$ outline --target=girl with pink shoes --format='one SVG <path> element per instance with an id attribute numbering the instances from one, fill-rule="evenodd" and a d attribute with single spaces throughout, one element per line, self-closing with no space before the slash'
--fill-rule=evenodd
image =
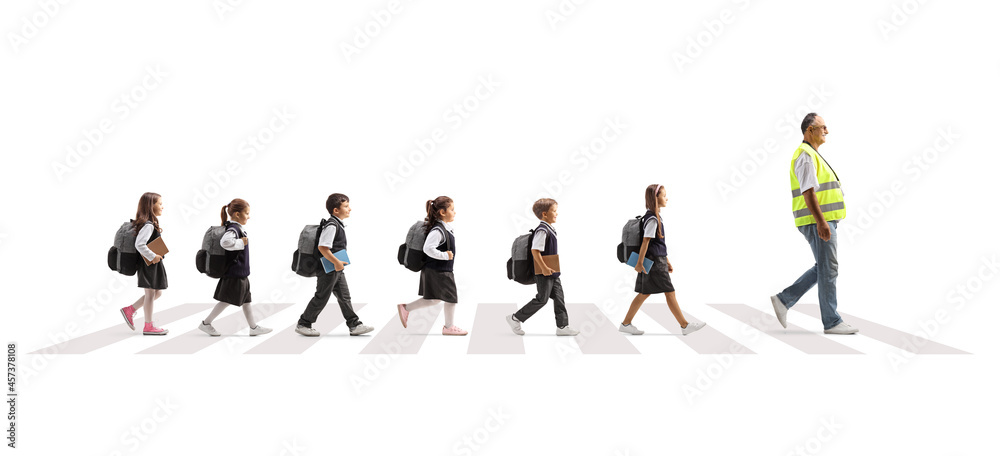
<path id="1" fill-rule="evenodd" d="M 153 302 L 161 296 L 163 290 L 167 288 L 168 282 L 161 255 L 156 254 L 146 246 L 158 238 L 162 230 L 158 223 L 158 216 L 162 215 L 163 209 L 163 201 L 161 195 L 151 192 L 146 192 L 140 197 L 135 218 L 132 224 L 136 234 L 135 249 L 142 257 L 149 261 L 149 266 L 144 262 L 140 263 L 136 274 L 138 279 L 138 287 L 144 289 L 144 295 L 131 305 L 124 307 L 120 310 L 128 326 L 134 330 L 134 316 L 138 309 L 138 305 L 143 307 L 145 323 L 143 330 L 143 335 L 166 335 L 169 330 L 156 327 L 152 321 L 153 309 Z"/>
<path id="2" fill-rule="evenodd" d="M 457 288 L 453 272 L 454 258 L 456 250 L 454 233 L 450 224 L 455 218 L 456 214 L 454 201 L 445 195 L 432 200 L 428 200 L 426 204 L 425 232 L 426 236 L 422 249 L 428 260 L 420 273 L 420 282 L 418 292 L 422 297 L 408 304 L 398 304 L 397 309 L 403 328 L 407 327 L 409 312 L 434 305 L 441 300 L 444 306 L 445 322 L 442 335 L 465 336 L 468 332 L 454 325 L 453 319 L 457 302 Z"/>

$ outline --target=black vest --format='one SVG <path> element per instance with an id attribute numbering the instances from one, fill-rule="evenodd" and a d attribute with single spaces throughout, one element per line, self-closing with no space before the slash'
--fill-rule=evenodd
<path id="1" fill-rule="evenodd" d="M 454 258 L 457 254 L 456 252 L 455 237 L 442 223 L 438 222 L 435 226 L 441 228 L 445 236 L 444 242 L 441 243 L 437 248 L 438 251 L 444 252 L 451 250 L 453 254 L 452 260 L 440 260 L 430 257 L 424 267 L 440 271 L 453 272 Z"/>
<path id="2" fill-rule="evenodd" d="M 644 231 L 644 227 L 649 219 L 654 219 L 654 221 L 657 225 L 657 234 L 650 239 L 645 257 L 651 259 L 655 257 L 660 257 L 667 256 L 667 250 L 663 236 L 663 227 L 656 218 L 656 215 L 651 211 L 647 210 L 646 214 L 643 217 L 640 229 Z"/>
<path id="3" fill-rule="evenodd" d="M 233 278 L 237 278 L 248 277 L 250 273 L 249 260 L 249 246 L 245 245 L 243 249 L 233 251 L 225 250 L 225 259 L 226 269 L 222 277 Z M 240 225 L 234 222 L 229 222 L 227 226 L 227 231 L 234 231 L 239 239 L 245 237 Z"/>
<path id="4" fill-rule="evenodd" d="M 534 230 L 536 235 L 539 231 L 544 231 L 546 235 L 544 250 L 539 253 L 543 256 L 554 255 L 558 255 L 558 245 L 555 230 L 545 223 L 540 223 L 538 227 Z M 554 272 L 552 275 L 547 277 L 556 278 L 560 276 L 562 272 Z M 542 275 L 540 271 L 536 271 L 536 275 Z"/>
<path id="5" fill-rule="evenodd" d="M 331 248 L 331 253 L 346 249 L 347 245 L 346 233 L 342 222 L 337 217 L 331 216 L 328 221 L 328 224 L 336 224 L 337 229 L 334 235 Z"/>

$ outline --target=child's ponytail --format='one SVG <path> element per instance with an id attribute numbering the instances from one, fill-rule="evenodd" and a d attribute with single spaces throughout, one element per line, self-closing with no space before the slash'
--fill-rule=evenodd
<path id="1" fill-rule="evenodd" d="M 427 215 L 425 219 L 425 234 L 430 232 L 434 225 L 441 219 L 439 210 L 447 210 L 451 205 L 453 201 L 450 197 L 444 196 L 440 196 L 433 200 L 427 200 L 426 204 L 425 204 Z"/>
<path id="2" fill-rule="evenodd" d="M 221 214 L 221 225 L 225 226 L 228 219 L 227 214 L 230 216 L 235 213 L 239 212 L 243 212 L 249 207 L 249 203 L 244 200 L 239 198 L 235 198 L 228 204 L 222 207 Z"/>

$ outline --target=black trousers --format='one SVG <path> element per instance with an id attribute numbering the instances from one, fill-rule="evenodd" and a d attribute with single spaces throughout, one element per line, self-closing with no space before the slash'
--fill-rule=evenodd
<path id="1" fill-rule="evenodd" d="M 317 276 L 317 283 L 316 292 L 298 321 L 298 325 L 310 327 L 317 321 L 319 315 L 327 304 L 332 293 L 337 298 L 342 314 L 349 328 L 353 328 L 362 323 L 355 313 L 351 303 L 351 298 L 344 271 L 334 271 L 328 274 L 321 274 Z"/>
<path id="2" fill-rule="evenodd" d="M 555 318 L 557 327 L 568 326 L 568 315 L 565 304 L 560 278 L 553 278 L 542 275 L 536 275 L 536 282 L 537 294 L 535 298 L 526 304 L 513 315 L 519 321 L 524 322 L 544 306 L 551 297 L 554 303 Z"/>

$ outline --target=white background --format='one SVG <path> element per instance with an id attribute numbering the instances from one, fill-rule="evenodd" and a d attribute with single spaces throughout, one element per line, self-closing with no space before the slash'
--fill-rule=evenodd
<path id="1" fill-rule="evenodd" d="M 995 283 L 979 273 L 997 254 L 991 183 L 998 78 L 996 5 L 988 2 L 622 2 L 403 2 L 389 15 L 386 2 L 248 2 L 220 9 L 224 2 L 117 2 L 85 3 L 3 2 L 0 29 L 5 33 L 0 80 L 3 165 L 0 172 L 0 275 L 3 279 L 2 335 L 21 346 L 19 450 L 23 453 L 174 454 L 181 450 L 251 454 L 413 453 L 418 454 L 568 454 L 761 453 L 960 454 L 979 453 L 992 428 L 969 411 L 995 409 Z M 395 317 L 395 304 L 416 298 L 417 276 L 395 263 L 395 250 L 429 198 L 444 194 L 456 199 L 458 325 L 472 330 L 476 303 L 525 303 L 535 290 L 506 280 L 504 268 L 512 238 L 529 228 L 528 207 L 538 196 L 556 197 L 563 281 L 567 302 L 599 304 L 612 322 L 620 321 L 632 297 L 633 273 L 614 260 L 623 221 L 643 211 L 642 190 L 651 183 L 665 184 L 670 201 L 663 213 L 681 308 L 759 353 L 730 359 L 696 354 L 641 312 L 634 322 L 651 335 L 630 339 L 642 355 L 580 355 L 573 341 L 554 338 L 550 304 L 527 323 L 526 356 L 466 356 L 468 338 L 429 337 L 418 355 L 396 358 L 364 389 L 351 384 L 376 357 L 357 355 L 370 338 L 325 338 L 302 355 L 259 357 L 240 354 L 261 341 L 240 335 L 193 355 L 146 356 L 133 354 L 162 340 L 139 336 L 86 355 L 26 355 L 74 331 L 79 335 L 122 324 L 118 309 L 140 296 L 131 276 L 123 290 L 104 259 L 116 228 L 132 216 L 142 191 L 164 195 L 163 235 L 171 250 L 165 261 L 170 283 L 156 309 L 210 301 L 216 283 L 195 271 L 192 260 L 207 226 L 219 223 L 219 207 L 238 196 L 252 206 L 252 285 L 256 302 L 292 302 L 293 307 L 261 322 L 278 330 L 292 325 L 313 292 L 313 280 L 289 280 L 289 258 L 300 228 L 325 217 L 324 200 L 333 191 L 351 196 L 349 283 L 362 320 L 380 330 Z M 808 356 L 706 305 L 739 302 L 770 313 L 769 299 L 813 263 L 789 213 L 789 159 L 799 141 L 798 124 L 809 110 L 821 113 L 831 132 L 821 150 L 843 181 L 849 216 L 840 230 L 839 310 L 966 351 L 972 355 L 922 355 L 894 367 L 889 357 L 901 351 L 861 336 L 835 339 L 867 354 L 854 356 Z M 272 137 L 265 131 L 276 110 L 289 112 L 293 120 Z M 412 151 L 439 128 L 445 136 L 430 155 Z M 195 327 L 200 315 L 166 325 L 173 338 Z M 821 334 L 819 320 L 792 312 L 791 321 Z M 260 134 L 271 142 L 249 154 L 244 140 Z M 114 129 L 85 145 L 104 118 Z M 386 174 L 400 174 L 401 159 L 413 166 L 392 186 Z M 141 86 L 148 71 L 159 68 L 162 81 Z M 122 109 L 122 94 L 140 95 L 135 107 Z M 475 106 L 456 122 L 454 104 Z M 499 428 L 487 423 L 492 412 L 506 416 Z M 122 435 L 145 424 L 143 440 Z M 461 443 L 466 436 L 485 443 L 472 449 Z M 608 134 L 607 123 L 623 124 L 620 134 Z"/>

